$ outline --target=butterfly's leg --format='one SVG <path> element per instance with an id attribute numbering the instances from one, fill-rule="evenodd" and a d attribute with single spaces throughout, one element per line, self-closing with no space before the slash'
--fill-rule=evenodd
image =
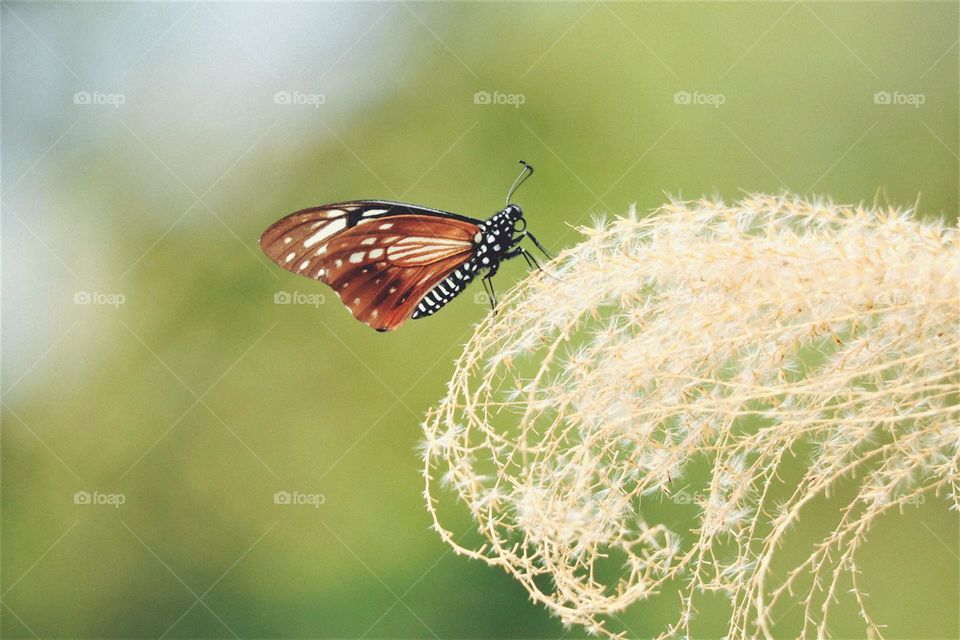
<path id="1" fill-rule="evenodd" d="M 524 238 L 529 237 L 534 244 L 543 254 L 547 259 L 553 259 L 553 256 L 548 252 L 533 234 L 527 231 L 524 231 L 512 239 L 509 246 L 512 247 L 516 247 Z M 513 257 L 520 254 L 513 254 L 512 251 L 509 257 Z M 539 265 L 537 265 L 538 269 Z"/>
<path id="2" fill-rule="evenodd" d="M 488 295 L 492 310 L 495 311 L 497 302 L 496 296 L 491 279 L 492 273 L 483 276 L 482 281 L 485 291 Z"/>
<path id="3" fill-rule="evenodd" d="M 561 279 L 547 270 L 543 269 L 533 254 L 521 247 L 516 247 L 502 256 L 504 260 L 520 256 L 524 257 L 525 260 L 531 269 L 536 269 L 542 273 L 561 282 Z"/>
<path id="4" fill-rule="evenodd" d="M 498 303 L 492 281 L 493 276 L 498 272 L 501 260 L 509 256 L 509 255 L 499 259 L 496 259 L 489 265 L 487 273 L 482 279 L 485 289 L 489 296 L 492 308 L 495 312 Z"/>
<path id="5" fill-rule="evenodd" d="M 534 244 L 548 259 L 552 259 L 554 257 L 549 253 L 548 253 L 542 245 L 533 234 L 529 232 L 525 232 L 524 235 L 530 238 Z"/>
<path id="6" fill-rule="evenodd" d="M 520 249 L 520 255 L 522 255 L 530 268 L 534 268 L 542 272 L 545 272 L 541 266 L 531 253 L 524 249 Z"/>
<path id="7" fill-rule="evenodd" d="M 505 260 L 521 256 L 523 257 L 528 265 L 531 269 L 535 268 L 543 272 L 543 269 L 531 254 L 521 247 L 516 247 L 502 255 L 502 259 Z M 518 237 L 513 240 L 512 244 L 516 244 L 523 237 Z"/>

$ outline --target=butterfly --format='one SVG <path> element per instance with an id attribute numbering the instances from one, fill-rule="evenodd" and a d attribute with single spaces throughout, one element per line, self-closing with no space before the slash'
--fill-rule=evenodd
<path id="1" fill-rule="evenodd" d="M 294 212 L 271 225 L 260 237 L 260 246 L 269 258 L 288 271 L 324 282 L 333 289 L 350 312 L 359 320 L 381 332 L 394 330 L 410 319 L 418 319 L 432 315 L 458 296 L 480 273 L 492 307 L 497 303 L 491 280 L 504 260 L 522 256 L 531 268 L 541 268 L 533 255 L 518 243 L 528 237 L 545 256 L 550 257 L 536 238 L 529 232 L 520 207 L 510 203 L 510 198 L 522 182 L 533 173 L 533 167 L 520 160 L 524 168 L 507 193 L 506 206 L 490 218 L 483 220 L 416 205 L 380 200 L 362 200 L 333 203 Z"/>

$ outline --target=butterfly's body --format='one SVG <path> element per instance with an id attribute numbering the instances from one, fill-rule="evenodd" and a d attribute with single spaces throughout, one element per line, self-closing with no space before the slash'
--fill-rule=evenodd
<path id="1" fill-rule="evenodd" d="M 322 281 L 333 288 L 353 315 L 378 331 L 390 331 L 406 321 L 431 315 L 447 304 L 481 273 L 492 304 L 495 300 L 489 278 L 496 273 L 502 261 L 522 255 L 532 267 L 537 262 L 517 244 L 526 236 L 541 246 L 526 230 L 521 207 L 508 203 L 504 209 L 484 221 L 439 210 L 377 199 L 336 203 L 298 211 L 280 220 L 265 231 L 259 241 L 264 252 L 276 263 L 289 271 Z"/>
<path id="2" fill-rule="evenodd" d="M 510 205 L 487 220 L 477 224 L 478 230 L 474 237 L 474 249 L 470 258 L 427 293 L 417 306 L 411 318 L 416 319 L 434 314 L 464 290 L 481 270 L 486 270 L 488 278 L 494 275 L 498 269 L 501 261 L 520 255 L 513 250 L 521 235 L 515 239 L 517 232 L 515 228 L 517 221 L 522 220 L 522 213 L 519 207 Z"/>

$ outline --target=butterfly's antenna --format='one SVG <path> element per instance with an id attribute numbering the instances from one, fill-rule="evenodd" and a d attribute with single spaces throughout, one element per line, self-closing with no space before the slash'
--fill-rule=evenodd
<path id="1" fill-rule="evenodd" d="M 510 205 L 510 200 L 513 194 L 526 179 L 533 174 L 534 168 L 523 160 L 518 161 L 523 167 L 522 171 L 509 190 L 506 197 L 506 205 Z"/>

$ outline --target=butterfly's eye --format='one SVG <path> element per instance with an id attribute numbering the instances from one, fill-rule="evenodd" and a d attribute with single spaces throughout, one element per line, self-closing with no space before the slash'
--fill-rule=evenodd
<path id="1" fill-rule="evenodd" d="M 526 223 L 525 219 L 521 217 L 517 219 L 514 223 L 514 232 L 523 232 L 526 228 Z"/>

